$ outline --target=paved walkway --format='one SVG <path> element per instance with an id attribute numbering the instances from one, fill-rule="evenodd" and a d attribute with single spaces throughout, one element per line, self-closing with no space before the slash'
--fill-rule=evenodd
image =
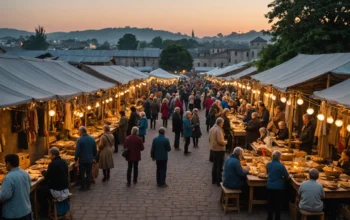
<path id="1" fill-rule="evenodd" d="M 120 219 L 120 220 L 129 219 L 166 220 L 170 219 L 183 220 L 230 219 L 245 220 L 266 219 L 267 215 L 266 210 L 264 206 L 253 208 L 254 215 L 249 216 L 244 209 L 239 215 L 235 212 L 229 212 L 225 217 L 218 201 L 221 191 L 219 187 L 211 184 L 211 168 L 212 164 L 208 161 L 209 155 L 209 149 L 208 136 L 205 126 L 204 111 L 200 111 L 201 125 L 203 135 L 200 139 L 199 144 L 199 148 L 194 149 L 191 139 L 190 151 L 193 153 L 189 156 L 184 156 L 182 151 L 176 151 L 172 150 L 169 154 L 167 177 L 168 188 L 158 188 L 155 179 L 156 164 L 150 159 L 150 151 L 152 140 L 157 134 L 157 131 L 148 129 L 148 133 L 146 137 L 145 149 L 142 153 L 142 159 L 139 165 L 139 179 L 137 185 L 132 185 L 129 189 L 126 185 L 126 177 L 127 163 L 120 153 L 114 155 L 115 168 L 111 170 L 111 178 L 109 182 L 104 183 L 101 181 L 102 177 L 101 171 L 96 183 L 89 192 L 80 192 L 76 186 L 73 191 L 73 212 L 75 220 Z M 173 145 L 173 135 L 171 125 L 171 120 L 169 120 L 166 135 Z M 163 121 L 159 120 L 156 127 L 157 130 L 161 125 Z M 181 140 L 181 147 L 183 150 L 183 140 Z M 285 215 L 282 219 L 289 219 Z"/>

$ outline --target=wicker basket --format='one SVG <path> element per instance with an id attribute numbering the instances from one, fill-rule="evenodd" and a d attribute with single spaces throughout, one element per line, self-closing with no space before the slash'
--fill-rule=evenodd
<path id="1" fill-rule="evenodd" d="M 294 153 L 282 153 L 282 155 L 281 160 L 284 161 L 292 161 L 294 159 L 295 155 Z"/>
<path id="2" fill-rule="evenodd" d="M 335 178 L 339 178 L 340 174 L 341 176 L 342 171 L 341 170 L 333 171 L 335 170 L 330 171 L 326 169 L 325 168 L 324 166 L 323 170 L 326 176 L 334 176 Z"/>

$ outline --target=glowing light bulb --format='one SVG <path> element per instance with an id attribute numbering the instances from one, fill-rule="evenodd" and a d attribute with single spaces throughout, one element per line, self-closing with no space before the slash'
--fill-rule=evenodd
<path id="1" fill-rule="evenodd" d="M 274 95 L 272 95 L 271 99 L 274 100 L 276 100 L 276 96 Z"/>
<path id="2" fill-rule="evenodd" d="M 112 101 L 114 99 L 111 97 L 110 96 L 109 101 Z"/>
<path id="3" fill-rule="evenodd" d="M 51 117 L 55 116 L 56 112 L 54 110 L 50 110 L 49 113 L 49 114 Z"/>
<path id="4" fill-rule="evenodd" d="M 84 113 L 82 112 L 81 113 L 80 111 L 79 116 L 81 119 L 84 115 Z"/>
<path id="5" fill-rule="evenodd" d="M 257 92 L 254 90 L 252 90 L 252 93 L 255 94 Z"/>
<path id="6" fill-rule="evenodd" d="M 98 101 L 96 104 L 96 108 L 100 107 L 100 105 Z"/>
<path id="7" fill-rule="evenodd" d="M 86 107 L 88 108 L 86 109 L 91 110 L 91 106 L 90 105 Z"/>
<path id="8" fill-rule="evenodd" d="M 289 99 L 286 103 L 287 105 L 291 105 L 291 100 Z"/>
<path id="9" fill-rule="evenodd" d="M 297 100 L 297 104 L 299 105 L 302 105 L 304 102 L 304 100 L 300 98 Z"/>
<path id="10" fill-rule="evenodd" d="M 109 100 L 107 98 L 105 102 L 108 103 L 109 103 Z"/>
<path id="11" fill-rule="evenodd" d="M 121 92 L 120 95 L 123 96 L 124 94 L 124 92 Z"/>
<path id="12" fill-rule="evenodd" d="M 264 93 L 265 97 L 269 97 L 269 93 L 265 93 L 265 95 Z"/>
<path id="13" fill-rule="evenodd" d="M 258 91 L 256 92 L 259 94 L 262 92 Z"/>
<path id="14" fill-rule="evenodd" d="M 334 120 L 332 116 L 328 116 L 330 117 L 327 117 L 327 123 L 331 124 L 335 121 Z"/>
<path id="15" fill-rule="evenodd" d="M 115 98 L 118 98 L 118 94 L 117 95 L 116 93 Z"/>
<path id="16" fill-rule="evenodd" d="M 350 125 L 347 125 L 347 131 L 350 132 Z"/>
<path id="17" fill-rule="evenodd" d="M 337 127 L 341 127 L 343 125 L 343 121 L 339 119 L 338 118 L 335 122 L 335 124 Z"/>
<path id="18" fill-rule="evenodd" d="M 325 118 L 326 117 L 322 114 L 318 114 L 317 117 L 320 121 L 323 121 Z"/>
<path id="19" fill-rule="evenodd" d="M 282 103 L 286 103 L 287 100 L 286 97 L 281 97 L 281 101 Z"/>
<path id="20" fill-rule="evenodd" d="M 307 110 L 307 114 L 312 115 L 314 113 L 314 109 L 312 108 L 308 108 Z"/>

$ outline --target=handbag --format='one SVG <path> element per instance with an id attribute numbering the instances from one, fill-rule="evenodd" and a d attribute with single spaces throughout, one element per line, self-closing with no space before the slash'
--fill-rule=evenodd
<path id="1" fill-rule="evenodd" d="M 126 160 L 128 158 L 129 154 L 129 150 L 127 149 L 125 149 L 122 154 L 122 155 Z"/>

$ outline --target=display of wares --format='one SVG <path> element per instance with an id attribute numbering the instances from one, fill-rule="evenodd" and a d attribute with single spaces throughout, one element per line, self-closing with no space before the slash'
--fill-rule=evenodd
<path id="1" fill-rule="evenodd" d="M 326 166 L 323 169 L 323 170 L 326 176 L 334 176 L 335 178 L 339 178 L 340 175 L 343 171 L 344 170 L 338 167 L 334 167 Z"/>
<path id="2" fill-rule="evenodd" d="M 346 189 L 350 189 L 350 182 L 341 181 L 339 185 L 340 187 Z"/>
<path id="3" fill-rule="evenodd" d="M 311 156 L 311 160 L 317 163 L 320 163 L 324 161 L 324 158 L 317 156 Z"/>
<path id="4" fill-rule="evenodd" d="M 324 183 L 323 186 L 328 189 L 333 190 L 334 190 L 338 189 L 338 185 L 336 183 L 332 183 L 331 182 L 327 183 Z"/>
<path id="5" fill-rule="evenodd" d="M 37 159 L 36 164 L 49 164 L 51 161 L 51 159 L 46 158 L 42 158 L 38 160 Z"/>
<path id="6" fill-rule="evenodd" d="M 262 179 L 267 179 L 268 177 L 269 176 L 265 173 L 260 173 L 259 172 L 258 177 Z"/>

